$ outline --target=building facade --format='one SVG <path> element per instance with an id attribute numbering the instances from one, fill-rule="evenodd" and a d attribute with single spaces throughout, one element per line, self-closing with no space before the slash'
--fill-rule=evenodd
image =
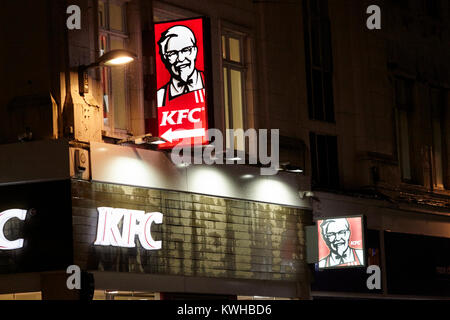
<path id="1" fill-rule="evenodd" d="M 413 1 L 305 1 L 303 9 L 305 39 L 306 61 L 311 71 L 307 71 L 309 118 L 304 124 L 310 132 L 309 149 L 311 155 L 314 220 L 328 217 L 363 214 L 367 217 L 368 264 L 380 265 L 382 275 L 381 290 L 368 290 L 364 282 L 368 276 L 364 270 L 345 273 L 335 271 L 315 272 L 311 294 L 316 297 L 330 296 L 359 297 L 448 297 L 449 233 L 449 133 L 447 128 L 450 121 L 448 109 L 448 62 L 443 56 L 449 49 L 446 42 L 448 3 L 444 1 Z M 371 15 L 365 11 L 371 5 L 378 5 L 381 10 L 381 29 L 369 30 L 365 22 Z M 408 279 L 417 279 L 408 286 Z"/>
<path id="2" fill-rule="evenodd" d="M 76 265 L 95 276 L 95 299 L 170 298 L 193 296 L 250 299 L 260 297 L 308 299 L 326 297 L 381 298 L 441 297 L 449 296 L 450 180 L 450 145 L 448 100 L 447 19 L 450 8 L 446 1 L 326 1 L 143 0 L 5 1 L 0 27 L 7 50 L 0 51 L 2 80 L 0 99 L 0 212 L 12 209 L 25 210 L 24 220 L 10 219 L 3 230 L 7 239 L 24 239 L 22 248 L 0 251 L 0 292 L 7 298 L 77 298 L 76 294 L 66 288 L 67 266 Z M 279 129 L 280 172 L 273 176 L 259 176 L 260 167 L 251 164 L 177 166 L 170 161 L 170 153 L 150 145 L 136 145 L 136 138 L 148 134 L 157 135 L 157 92 L 154 23 L 207 16 L 210 23 L 211 129 Z M 366 268 L 318 271 L 316 264 L 307 265 L 305 227 L 322 218 L 364 214 L 367 222 L 366 241 L 368 264 L 381 266 L 382 288 L 370 291 L 366 286 Z M 124 67 L 88 69 L 88 90 L 80 95 L 79 66 L 88 66 L 107 52 L 123 48 L 134 53 L 137 59 Z M 163 223 L 153 220 L 145 233 L 131 232 L 131 222 L 152 213 L 161 213 Z M 381 8 L 381 30 L 368 30 L 366 8 L 374 3 Z M 80 7 L 81 29 L 67 29 L 68 6 Z M 99 218 L 111 217 L 100 208 L 124 209 L 115 227 Z M 236 149 L 248 151 L 243 140 L 236 138 Z M 151 241 L 145 244 L 147 235 L 162 245 L 160 249 Z M 407 285 L 410 277 L 417 279 L 417 286 Z"/>
<path id="3" fill-rule="evenodd" d="M 32 296 L 45 299 L 77 297 L 66 286 L 67 266 L 75 265 L 95 276 L 95 299 L 152 299 L 188 296 L 252 299 L 256 296 L 276 298 L 310 298 L 309 269 L 306 263 L 304 225 L 313 223 L 310 199 L 300 199 L 297 191 L 310 189 L 308 178 L 298 173 L 281 172 L 273 176 L 260 176 L 260 166 L 245 164 L 179 167 L 170 161 L 170 153 L 151 146 L 135 144 L 136 137 L 151 133 L 155 137 L 154 125 L 157 119 L 156 96 L 154 22 L 205 16 L 210 20 L 211 69 L 214 107 L 208 110 L 214 117 L 211 126 L 219 129 L 278 128 L 266 125 L 267 112 L 255 106 L 267 102 L 263 95 L 274 97 L 280 94 L 259 87 L 258 68 L 273 63 L 265 58 L 261 45 L 274 46 L 278 35 L 266 35 L 258 18 L 259 11 L 265 15 L 269 9 L 251 2 L 215 2 L 96 1 L 60 1 L 26 2 L 30 10 L 18 21 L 6 17 L 2 22 L 17 31 L 4 33 L 10 49 L 2 54 L 11 62 L 3 71 L 15 80 L 5 80 L 5 91 L 2 95 L 2 186 L 6 196 L 2 200 L 2 212 L 12 209 L 24 212 L 25 219 L 9 219 L 4 230 L 6 239 L 23 239 L 22 247 L 1 252 L 3 281 L 1 290 L 5 298 Z M 90 64 L 107 52 L 124 48 L 136 54 L 136 61 L 124 67 L 88 69 L 88 87 L 81 93 L 79 68 Z M 302 138 L 281 133 L 284 162 L 294 153 L 292 163 L 303 168 L 305 161 L 305 150 Z M 81 15 L 81 29 L 71 29 L 66 26 L 69 5 L 78 5 Z M 25 25 L 35 30 L 19 42 L 15 34 Z M 19 11 L 19 3 L 8 1 L 5 12 Z M 151 215 L 162 217 L 161 221 L 149 219 Z M 284 93 L 282 99 L 289 102 L 289 95 Z"/>

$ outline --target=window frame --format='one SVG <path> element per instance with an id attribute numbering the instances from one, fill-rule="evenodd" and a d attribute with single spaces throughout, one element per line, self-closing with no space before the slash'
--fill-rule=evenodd
<path id="1" fill-rule="evenodd" d="M 232 99 L 231 78 L 231 71 L 234 70 L 240 72 L 241 76 L 242 108 L 243 129 L 245 132 L 246 126 L 246 111 L 247 107 L 246 96 L 246 85 L 245 83 L 247 71 L 247 67 L 245 61 L 245 40 L 246 36 L 244 34 L 233 31 L 227 29 L 223 29 L 221 33 L 220 41 L 221 45 L 221 51 L 223 54 L 223 46 L 222 37 L 225 37 L 225 42 L 226 46 L 225 51 L 225 58 L 221 54 L 221 63 L 222 61 L 221 71 L 227 70 L 227 85 L 228 93 L 224 92 L 224 86 L 222 86 L 224 97 L 223 102 L 225 111 L 225 94 L 228 98 L 228 113 L 229 117 L 228 122 L 230 128 L 234 128 L 232 115 L 233 107 L 231 103 Z M 238 39 L 240 46 L 239 50 L 240 58 L 241 62 L 237 62 L 230 59 L 228 59 L 230 55 L 229 41 L 226 40 L 230 38 Z M 223 83 L 225 80 L 223 77 Z M 225 124 L 225 129 L 227 129 Z M 226 124 L 226 118 L 225 121 Z"/>
<path id="2" fill-rule="evenodd" d="M 246 83 L 248 71 L 248 68 L 246 59 L 247 47 L 247 34 L 228 27 L 222 27 L 221 29 L 219 41 L 220 41 L 220 53 L 222 85 L 221 91 L 223 95 L 222 103 L 224 112 L 223 113 L 224 119 L 223 126 L 225 130 L 230 129 L 235 129 L 234 124 L 232 99 L 233 97 L 231 85 L 231 73 L 233 70 L 239 72 L 241 76 L 241 89 L 242 117 L 242 130 L 244 131 L 248 128 L 247 121 L 247 104 L 248 104 L 246 91 L 247 87 Z M 231 60 L 230 47 L 230 37 L 239 41 L 239 46 L 240 62 Z M 245 139 L 240 142 L 235 139 L 234 144 L 234 149 L 237 149 L 240 145 L 245 151 Z M 227 74 L 227 92 L 225 92 L 225 69 Z M 229 147 L 228 135 L 226 138 L 226 146 Z M 223 37 L 225 37 L 225 48 L 223 48 Z M 228 100 L 228 108 L 226 105 L 226 96 Z M 225 51 L 225 57 L 222 55 Z"/>
<path id="3" fill-rule="evenodd" d="M 445 117 L 446 107 L 448 103 L 448 93 L 447 89 L 441 87 L 431 86 L 429 88 L 430 108 L 431 116 L 430 114 L 431 124 L 431 128 L 432 132 L 431 136 L 432 142 L 431 163 L 432 171 L 432 188 L 439 190 L 446 190 L 448 186 L 446 184 L 446 176 L 447 170 L 446 163 L 446 157 L 445 128 Z M 436 169 L 437 169 L 435 148 L 436 144 L 435 137 L 435 127 L 434 123 L 437 119 L 439 123 L 440 144 L 441 152 L 440 158 L 441 164 L 441 176 L 442 184 L 440 185 L 437 184 L 437 174 Z M 435 106 L 433 103 L 433 91 L 437 92 L 438 104 Z"/>
<path id="4" fill-rule="evenodd" d="M 441 15 L 442 5 L 440 1 L 441 0 L 422 0 L 422 9 L 425 15 L 430 18 L 439 20 L 441 19 Z"/>
<path id="5" fill-rule="evenodd" d="M 394 110 L 397 153 L 397 157 L 400 171 L 401 181 L 405 183 L 417 185 L 419 183 L 416 181 L 413 158 L 413 138 L 411 126 L 411 114 L 414 110 L 415 102 L 414 96 L 415 92 L 415 80 L 412 78 L 406 77 L 399 75 L 394 75 Z M 406 178 L 404 174 L 405 164 L 402 150 L 403 146 L 400 124 L 400 112 L 405 113 L 408 128 L 406 134 L 408 138 L 408 144 L 409 174 L 410 178 Z M 398 102 L 399 95 L 398 97 L 399 92 L 396 84 L 401 82 L 404 84 L 404 89 L 410 90 L 410 101 L 405 101 L 407 102 L 402 104 Z"/>
<path id="6" fill-rule="evenodd" d="M 340 188 L 341 183 L 339 161 L 339 140 L 337 135 L 334 135 L 325 133 L 321 133 L 310 131 L 309 135 L 311 166 L 311 182 L 312 186 L 319 189 L 324 188 L 335 190 Z M 321 159 L 319 159 L 319 148 L 318 137 L 324 138 L 326 141 L 326 162 L 327 164 L 326 168 L 320 165 Z M 330 139 L 336 140 L 335 141 L 336 150 L 335 151 L 336 159 L 330 159 Z M 327 183 L 324 183 L 321 178 L 321 170 L 326 170 L 327 178 Z M 332 169 L 333 169 L 331 165 L 334 161 L 335 164 L 336 174 L 333 178 L 332 173 Z M 334 177 L 337 181 L 333 181 Z"/>
<path id="7" fill-rule="evenodd" d="M 113 39 L 119 39 L 123 41 L 123 46 L 126 50 L 128 46 L 129 37 L 128 28 L 127 6 L 128 0 L 97 0 L 97 20 L 98 34 L 97 39 L 99 47 L 98 53 L 101 57 L 100 46 L 101 36 L 106 37 L 106 51 L 111 51 L 111 43 Z M 107 117 L 108 121 L 107 125 L 103 120 L 103 125 L 104 135 L 114 137 L 122 138 L 128 136 L 131 130 L 131 122 L 130 89 L 128 82 L 129 74 L 129 69 L 127 65 L 120 67 L 124 69 L 124 83 L 126 124 L 126 128 L 117 128 L 116 125 L 117 122 L 115 118 L 114 100 L 112 92 L 112 70 L 107 67 L 100 67 L 101 79 L 105 73 L 106 75 L 108 103 L 109 108 Z M 123 31 L 111 29 L 110 22 L 110 3 L 120 5 L 122 9 L 122 19 Z M 100 1 L 105 4 L 105 27 L 100 26 L 99 15 L 100 11 L 99 6 Z M 105 93 L 104 91 L 102 94 L 102 100 Z"/>
<path id="8" fill-rule="evenodd" d="M 328 0 L 303 0 L 304 39 L 305 47 L 305 64 L 307 91 L 308 107 L 308 115 L 310 120 L 321 121 L 334 124 L 336 121 L 336 116 L 334 98 L 334 86 L 333 57 L 331 27 L 331 23 L 328 12 Z M 319 56 L 319 66 L 315 62 L 313 39 L 313 26 L 315 23 L 319 26 L 317 43 Z M 320 103 L 315 101 L 316 96 L 315 92 L 316 88 L 315 74 L 320 73 L 320 81 L 321 99 Z M 311 4 L 324 5 L 327 9 L 317 7 L 318 12 L 314 12 Z M 323 32 L 325 27 L 327 28 L 328 39 Z M 329 82 L 330 87 L 326 90 L 326 83 Z M 325 55 L 326 49 L 328 54 L 328 61 L 326 61 L 327 55 Z"/>

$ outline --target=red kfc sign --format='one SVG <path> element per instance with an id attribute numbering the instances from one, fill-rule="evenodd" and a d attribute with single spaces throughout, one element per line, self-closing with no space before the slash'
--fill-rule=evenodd
<path id="1" fill-rule="evenodd" d="M 207 143 L 208 118 L 207 109 L 207 89 L 205 73 L 205 18 L 174 21 L 155 24 L 157 90 L 158 124 L 158 136 L 169 142 L 159 145 L 160 148 L 171 148 L 180 143 L 186 145 Z"/>
<path id="2" fill-rule="evenodd" d="M 318 241 L 319 265 L 319 269 L 354 267 L 365 266 L 364 224 L 362 216 L 352 216 L 350 217 L 341 217 L 329 218 L 317 221 Z"/>

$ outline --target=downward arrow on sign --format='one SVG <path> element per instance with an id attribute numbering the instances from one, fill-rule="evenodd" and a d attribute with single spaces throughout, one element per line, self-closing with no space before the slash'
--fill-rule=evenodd
<path id="1" fill-rule="evenodd" d="M 173 140 L 181 139 L 184 138 L 201 137 L 205 136 L 205 130 L 204 128 L 188 130 L 180 130 L 174 131 L 173 132 L 171 128 L 163 134 L 160 136 L 164 139 L 172 143 Z"/>

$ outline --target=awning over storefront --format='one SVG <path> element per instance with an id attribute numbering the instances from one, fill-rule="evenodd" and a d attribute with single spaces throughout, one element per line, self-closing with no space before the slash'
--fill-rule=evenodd
<path id="1" fill-rule="evenodd" d="M 171 161 L 170 155 L 162 152 L 100 143 L 91 143 L 92 177 L 93 181 L 135 186 L 195 193 L 208 195 L 278 204 L 310 209 L 310 199 L 300 199 L 299 192 L 309 190 L 306 176 L 290 173 L 280 172 L 272 176 L 266 176 L 260 175 L 260 168 L 246 165 L 227 165 L 223 164 L 209 165 L 194 165 L 178 167 Z"/>
<path id="2" fill-rule="evenodd" d="M 207 195 L 285 205 L 305 209 L 311 209 L 310 199 L 299 197 L 299 191 L 310 191 L 310 186 L 307 176 L 295 173 L 279 172 L 275 175 L 261 175 L 260 168 L 255 166 L 235 164 L 194 165 L 179 167 L 172 162 L 169 153 L 103 143 L 91 143 L 89 158 L 85 160 L 86 165 L 90 162 L 93 181 L 149 188 L 187 192 Z M 73 177 L 75 162 L 73 153 L 68 141 L 63 139 L 20 143 L 0 146 L 0 185 L 64 180 Z"/>

